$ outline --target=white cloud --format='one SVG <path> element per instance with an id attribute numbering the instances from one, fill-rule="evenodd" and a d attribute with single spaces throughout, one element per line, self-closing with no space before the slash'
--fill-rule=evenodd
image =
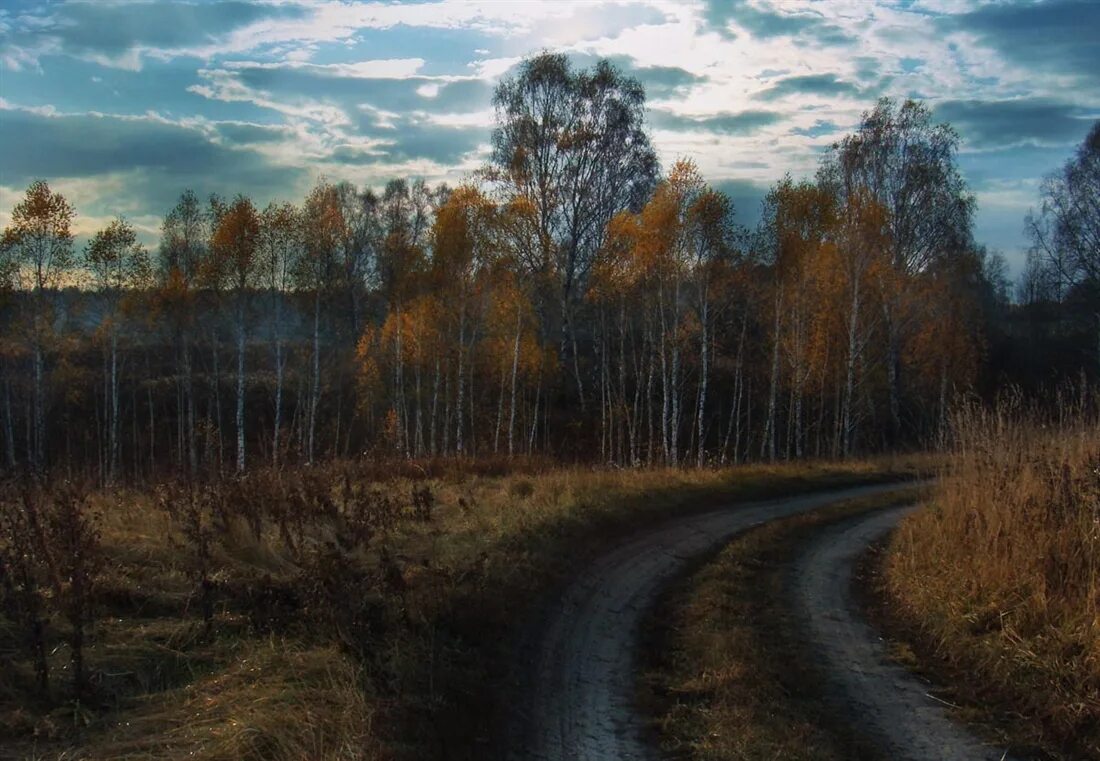
<path id="1" fill-rule="evenodd" d="M 405 58 L 401 59 L 386 59 L 368 60 L 343 63 L 319 64 L 295 60 L 275 62 L 229 61 L 223 65 L 228 69 L 289 69 L 313 72 L 336 77 L 368 78 L 377 79 L 405 79 L 416 75 L 425 64 L 423 58 Z"/>
<path id="2" fill-rule="evenodd" d="M 1082 101 L 1072 73 L 1028 70 L 988 47 L 968 30 L 944 31 L 936 17 L 973 11 L 980 0 L 829 0 L 751 0 L 748 7 L 762 16 L 747 18 L 732 10 L 728 20 L 737 39 L 716 31 L 701 4 L 672 0 L 517 1 L 447 0 L 414 4 L 325 0 L 272 0 L 267 8 L 301 8 L 299 18 L 269 14 L 224 33 L 214 29 L 194 44 L 155 46 L 139 42 L 121 51 L 74 53 L 100 65 L 138 70 L 147 59 L 169 61 L 198 75 L 187 91 L 212 102 L 176 119 L 228 147 L 234 140 L 218 131 L 229 124 L 260 129 L 268 118 L 282 131 L 247 146 L 274 164 L 373 184 L 386 177 L 409 175 L 453 182 L 479 165 L 488 150 L 470 130 L 483 130 L 487 143 L 494 113 L 486 107 L 486 89 L 527 56 L 547 47 L 585 56 L 627 57 L 643 77 L 647 66 L 684 70 L 684 85 L 652 90 L 651 105 L 675 116 L 698 118 L 765 110 L 778 112 L 780 118 L 741 135 L 718 134 L 702 126 L 655 130 L 652 137 L 666 166 L 680 156 L 692 156 L 711 180 L 742 180 L 767 185 L 785 172 L 812 173 L 822 149 L 853 126 L 878 95 L 921 96 L 933 104 L 945 100 L 999 100 L 1040 94 Z M 18 20 L 0 14 L 0 33 L 14 41 L 0 49 L 0 65 L 23 76 L 37 68 L 42 54 L 64 55 L 63 40 L 50 33 L 46 16 L 32 13 Z M 403 159 L 393 139 L 378 129 L 411 123 L 464 133 L 466 142 L 456 143 L 457 161 L 445 165 L 428 158 Z M 306 88 L 279 90 L 278 72 L 336 79 L 409 80 L 409 98 L 358 102 L 357 81 L 324 93 Z M 1031 185 L 984 183 L 979 202 L 1002 211 L 1035 198 Z M 759 97 L 785 79 L 829 75 L 844 86 L 814 88 L 806 79 L 772 100 Z M 104 179 L 104 194 L 137 213 L 141 200 L 126 200 L 126 189 Z M 761 17 L 784 28 L 807 27 L 801 34 L 752 34 Z M 414 41 L 371 49 L 368 43 L 389 32 Z M 334 160 L 339 149 L 356 152 L 362 162 Z M 432 47 L 416 45 L 415 30 L 423 30 Z M 236 109 L 249 115 L 234 123 L 223 117 Z M 271 70 L 273 77 L 248 77 L 246 70 Z M 18 24 L 36 28 L 20 39 Z M 444 43 L 446 29 L 457 32 L 452 43 Z M 363 49 L 372 51 L 369 60 L 357 60 Z M 42 115 L 58 113 L 53 106 L 44 106 Z M 253 108 L 265 115 L 251 123 Z M 394 83 L 383 82 L 378 89 L 388 92 Z M 467 106 L 463 113 L 436 113 Z M 0 204 L 11 205 L 0 187 Z"/>

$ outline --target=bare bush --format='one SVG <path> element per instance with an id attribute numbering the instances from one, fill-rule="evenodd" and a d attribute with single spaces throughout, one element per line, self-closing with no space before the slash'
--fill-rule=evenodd
<path id="1" fill-rule="evenodd" d="M 21 629 L 23 642 L 33 665 L 37 687 L 44 694 L 49 688 L 48 646 L 46 641 L 47 615 L 44 591 L 48 585 L 48 572 L 44 555 L 39 551 L 41 534 L 37 513 L 37 500 L 7 483 L 1 491 L 0 504 L 0 590 L 5 615 Z"/>
<path id="2" fill-rule="evenodd" d="M 65 483 L 53 490 L 49 496 L 51 507 L 48 517 L 47 544 L 55 549 L 52 555 L 56 564 L 55 575 L 59 582 L 57 600 L 62 614 L 69 624 L 69 641 L 73 691 L 78 700 L 87 698 L 89 689 L 84 657 L 85 633 L 92 620 L 93 587 L 103 561 L 99 546 L 100 540 L 96 515 L 90 510 L 88 489 L 72 483 Z"/>

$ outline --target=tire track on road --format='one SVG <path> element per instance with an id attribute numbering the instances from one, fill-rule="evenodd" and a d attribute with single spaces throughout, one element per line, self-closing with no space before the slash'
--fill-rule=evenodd
<path id="1" fill-rule="evenodd" d="M 855 565 L 868 547 L 883 538 L 913 506 L 878 511 L 824 527 L 802 550 L 792 569 L 792 603 L 798 625 L 805 631 L 810 656 L 819 661 L 826 681 L 827 700 L 838 715 L 864 735 L 888 758 L 903 761 L 1002 761 L 1010 758 L 1004 749 L 990 746 L 950 719 L 943 704 L 931 696 L 931 687 L 891 658 L 885 643 L 865 620 L 852 585 Z"/>
<path id="2" fill-rule="evenodd" d="M 718 549 L 738 533 L 766 522 L 812 510 L 834 502 L 907 488 L 904 484 L 892 483 L 849 488 L 767 501 L 736 505 L 674 520 L 630 537 L 584 569 L 542 620 L 541 634 L 533 635 L 521 650 L 525 665 L 523 695 L 511 703 L 508 759 L 554 761 L 653 761 L 658 755 L 647 739 L 643 719 L 636 714 L 635 697 L 637 654 L 642 618 L 667 583 L 684 571 L 690 562 Z"/>

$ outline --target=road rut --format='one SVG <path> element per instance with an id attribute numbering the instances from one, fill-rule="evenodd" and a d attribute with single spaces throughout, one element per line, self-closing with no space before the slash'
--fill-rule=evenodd
<path id="1" fill-rule="evenodd" d="M 522 650 L 527 662 L 525 698 L 512 703 L 508 759 L 555 761 L 651 761 L 657 757 L 635 708 L 636 653 L 641 620 L 666 583 L 685 570 L 687 563 L 719 548 L 735 534 L 765 522 L 804 512 L 838 501 L 896 490 L 904 486 L 895 483 L 859 487 L 734 506 L 679 519 L 634 535 L 587 567 L 546 615 L 540 634 L 532 637 Z"/>
<path id="2" fill-rule="evenodd" d="M 805 630 L 810 650 L 826 676 L 828 699 L 834 709 L 889 758 L 901 761 L 968 761 L 1009 759 L 1003 748 L 993 748 L 950 720 L 943 704 L 930 697 L 930 687 L 891 659 L 885 643 L 863 619 L 852 585 L 854 566 L 867 547 L 882 538 L 912 507 L 879 511 L 825 527 L 807 544 L 792 568 L 793 602 L 797 623 Z"/>

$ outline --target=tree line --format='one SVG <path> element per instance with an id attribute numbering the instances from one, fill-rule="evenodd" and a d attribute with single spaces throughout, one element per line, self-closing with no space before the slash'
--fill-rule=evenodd
<path id="1" fill-rule="evenodd" d="M 140 246 L 133 225 L 120 216 L 75 251 L 72 205 L 44 181 L 34 182 L 14 209 L 0 249 L 0 444 L 5 468 L 92 470 L 106 483 L 170 470 L 198 475 L 365 455 L 411 458 L 541 456 L 624 465 L 729 463 L 813 456 L 838 457 L 926 443 L 941 433 L 951 399 L 1009 382 L 1035 383 L 1097 365 L 1097 318 L 1097 195 L 1100 131 L 1095 128 L 1073 161 L 1044 185 L 1042 207 L 1026 221 L 1035 244 L 1016 304 L 1010 303 L 1003 259 L 973 241 L 974 201 L 957 167 L 958 135 L 919 102 L 882 99 L 823 157 L 815 178 L 778 180 L 764 201 L 760 223 L 739 225 L 732 202 L 684 158 L 662 173 L 645 127 L 645 90 L 606 61 L 579 71 L 563 55 L 543 54 L 527 60 L 497 87 L 490 162 L 457 188 L 396 179 L 379 191 L 321 179 L 300 203 L 274 202 L 260 209 L 246 196 L 202 198 L 188 190 L 166 214 L 155 252 Z"/>

